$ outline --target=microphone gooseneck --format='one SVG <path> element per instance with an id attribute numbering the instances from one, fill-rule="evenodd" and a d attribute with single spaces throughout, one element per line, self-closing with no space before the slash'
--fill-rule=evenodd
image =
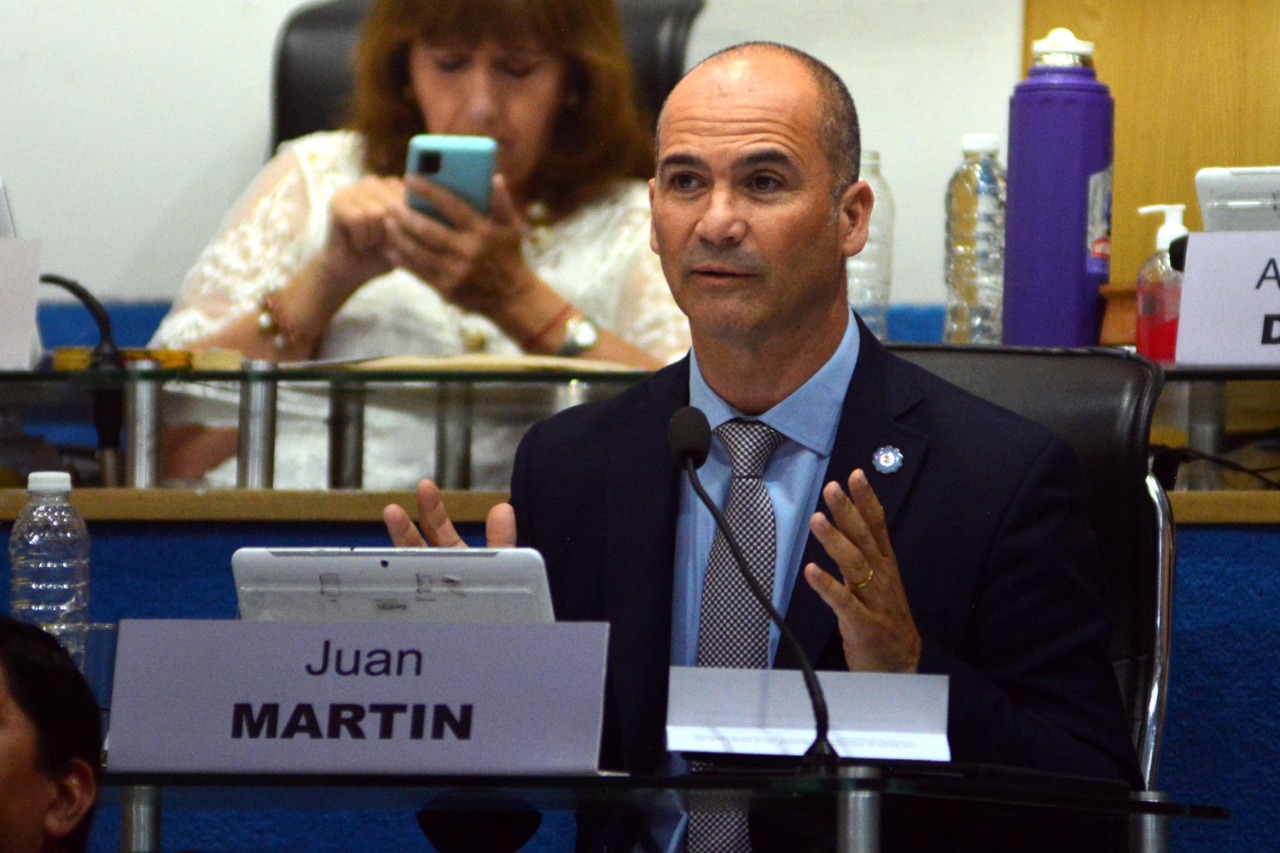
<path id="1" fill-rule="evenodd" d="M 124 420 L 124 390 L 117 386 L 103 386 L 92 390 L 92 417 L 98 441 L 97 456 L 103 486 L 119 486 L 123 484 L 120 435 Z M 95 370 L 118 370 L 123 368 L 123 356 L 113 337 L 110 318 L 100 301 L 76 280 L 46 272 L 40 276 L 39 282 L 57 286 L 71 293 L 88 311 L 94 320 L 99 332 L 99 341 L 92 351 L 89 367 Z"/>
<path id="2" fill-rule="evenodd" d="M 90 364 L 96 368 L 119 368 L 123 366 L 123 358 L 113 338 L 110 318 L 100 301 L 78 282 L 72 279 L 52 273 L 45 273 L 40 276 L 39 282 L 57 286 L 71 293 L 89 312 L 94 320 L 99 332 L 99 343 L 94 347 Z"/>
<path id="3" fill-rule="evenodd" d="M 815 738 L 801 761 L 801 771 L 818 774 L 829 773 L 838 766 L 838 756 L 828 739 L 829 717 L 825 697 L 812 664 L 800 643 L 757 580 L 750 572 L 737 540 L 722 512 L 704 489 L 696 470 L 705 463 L 710 450 L 711 432 L 705 413 L 695 407 L 685 406 L 675 412 L 668 425 L 668 443 L 673 460 L 685 470 L 696 494 L 710 512 L 734 559 L 734 563 L 753 595 L 766 611 L 774 624 L 778 626 L 782 640 L 793 650 L 799 662 L 813 710 L 815 722 Z"/>

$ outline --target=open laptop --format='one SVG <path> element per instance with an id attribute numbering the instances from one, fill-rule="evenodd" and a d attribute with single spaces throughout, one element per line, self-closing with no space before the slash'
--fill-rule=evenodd
<path id="1" fill-rule="evenodd" d="M 241 619 L 256 621 L 333 622 L 390 621 L 444 623 L 548 623 L 555 620 L 542 556 L 534 549 L 388 548 L 272 548 L 250 547 L 237 550 L 231 559 Z"/>
<path id="2" fill-rule="evenodd" d="M 13 221 L 11 209 L 8 200 L 3 179 L 0 177 L 0 238 L 10 238 L 16 236 L 16 230 Z"/>
<path id="3" fill-rule="evenodd" d="M 1200 211 L 1206 232 L 1229 231 L 1280 231 L 1280 166 L 1231 168 L 1219 167 L 1202 168 L 1196 174 L 1195 183 Z"/>
<path id="4" fill-rule="evenodd" d="M 16 229 L 3 178 L 0 176 L 0 239 L 13 238 L 17 236 Z M 35 368 L 39 363 L 43 353 L 43 349 L 39 332 L 34 315 L 32 321 L 29 366 Z"/>

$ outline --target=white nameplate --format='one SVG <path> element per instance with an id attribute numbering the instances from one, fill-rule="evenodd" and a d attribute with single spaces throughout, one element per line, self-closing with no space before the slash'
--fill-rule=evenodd
<path id="1" fill-rule="evenodd" d="M 814 719 L 809 696 L 800 671 L 671 667 L 666 736 L 669 751 L 783 755 L 803 755 L 814 739 Z M 817 674 L 829 708 L 829 739 L 839 756 L 847 758 L 949 761 L 950 757 L 947 729 L 948 676 L 821 672 Z"/>
<path id="2" fill-rule="evenodd" d="M 590 773 L 596 771 L 601 732 L 608 625 L 600 622 L 526 625 L 325 624 L 176 620 L 125 620 L 120 624 L 111 713 L 108 768 L 120 772 L 269 772 L 453 774 Z"/>
<path id="3" fill-rule="evenodd" d="M 1183 281 L 1175 363 L 1180 367 L 1280 366 L 1280 231 L 1195 233 L 1190 235 Z"/>

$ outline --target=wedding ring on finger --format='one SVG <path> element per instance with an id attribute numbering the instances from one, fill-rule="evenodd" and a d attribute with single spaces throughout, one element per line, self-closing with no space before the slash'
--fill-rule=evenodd
<path id="1" fill-rule="evenodd" d="M 871 581 L 875 574 L 874 568 L 871 568 L 867 577 L 861 582 L 855 585 L 854 589 L 860 590 L 867 586 Z"/>

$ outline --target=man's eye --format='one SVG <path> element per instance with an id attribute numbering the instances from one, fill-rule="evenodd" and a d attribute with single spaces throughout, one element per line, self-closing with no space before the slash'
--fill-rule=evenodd
<path id="1" fill-rule="evenodd" d="M 775 190 L 781 188 L 782 184 L 775 176 L 767 174 L 758 174 L 752 176 L 748 182 L 751 189 L 757 191 L 765 192 Z"/>
<path id="2" fill-rule="evenodd" d="M 677 173 L 670 178 L 668 182 L 671 187 L 678 191 L 686 191 L 694 189 L 699 184 L 697 179 L 692 173 Z"/>

